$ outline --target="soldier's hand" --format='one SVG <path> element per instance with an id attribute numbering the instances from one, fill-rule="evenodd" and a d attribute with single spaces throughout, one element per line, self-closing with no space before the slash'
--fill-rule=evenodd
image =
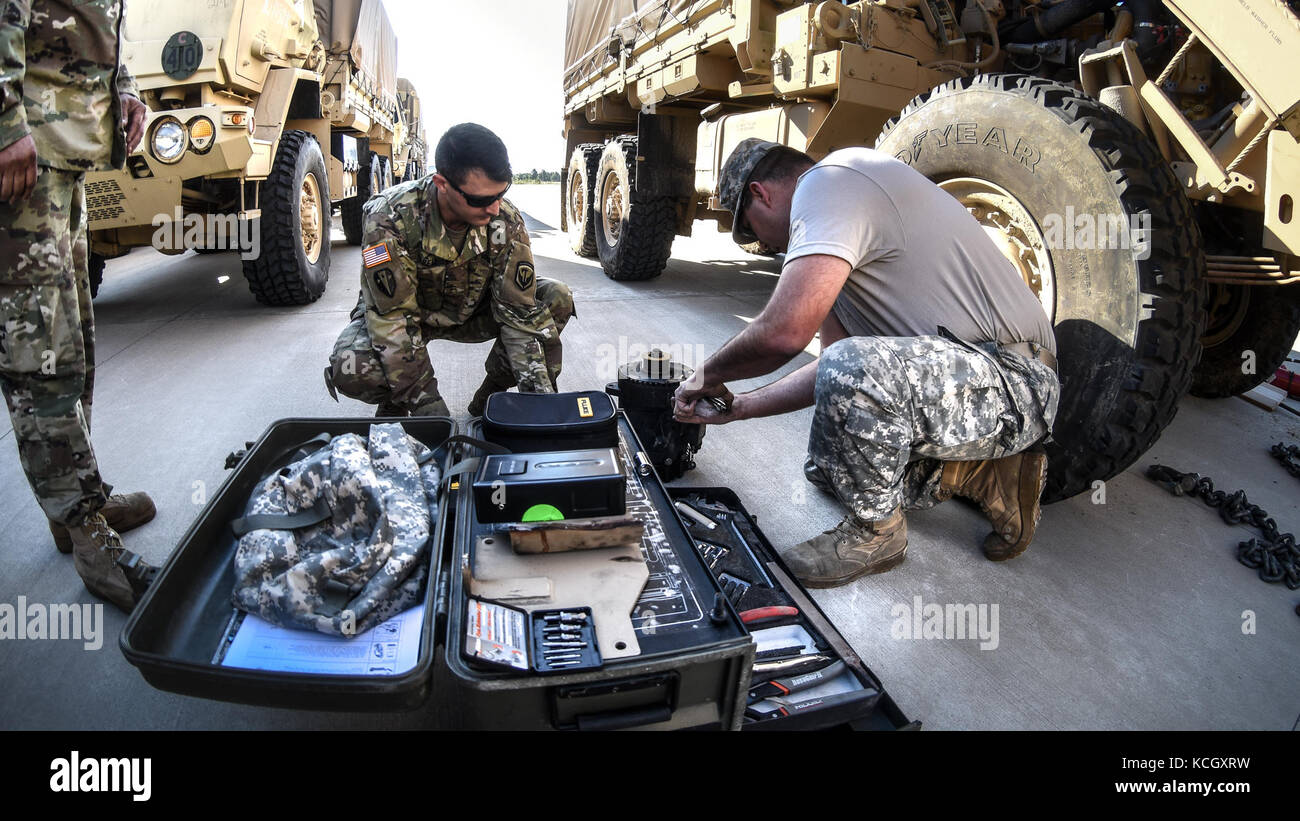
<path id="1" fill-rule="evenodd" d="M 37 156 L 35 142 L 29 134 L 0 151 L 0 201 L 16 204 L 30 196 L 36 185 L 37 173 Z"/>
<path id="2" fill-rule="evenodd" d="M 699 377 L 699 370 L 681 384 L 676 391 L 674 397 L 674 417 L 680 418 L 694 414 L 698 400 L 710 397 L 716 397 L 729 405 L 733 399 L 733 393 L 723 384 L 705 385 Z"/>
<path id="3" fill-rule="evenodd" d="M 742 406 L 743 395 L 739 396 L 729 396 L 727 401 L 723 402 L 720 397 L 714 400 L 706 399 L 701 399 L 695 402 L 692 409 L 688 411 L 678 411 L 677 407 L 674 408 L 674 419 L 679 422 L 690 424 L 719 425 L 724 424 L 744 418 Z"/>
<path id="4" fill-rule="evenodd" d="M 135 96 L 123 93 L 120 97 L 123 117 L 122 126 L 126 132 L 126 145 L 128 154 L 133 152 L 141 141 L 144 131 L 144 126 L 148 110 L 144 103 Z"/>

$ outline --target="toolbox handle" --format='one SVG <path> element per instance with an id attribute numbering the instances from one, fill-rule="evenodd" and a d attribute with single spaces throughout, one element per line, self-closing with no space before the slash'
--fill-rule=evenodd
<path id="1" fill-rule="evenodd" d="M 500 445 L 466 435 L 453 435 L 445 440 L 444 444 L 448 445 L 459 444 L 464 444 L 469 445 L 489 454 L 500 455 L 511 454 L 513 451 Z"/>
<path id="2" fill-rule="evenodd" d="M 630 708 L 626 710 L 577 716 L 575 720 L 579 731 L 609 731 L 642 726 L 650 724 L 669 721 L 672 716 L 672 709 L 667 705 Z"/>

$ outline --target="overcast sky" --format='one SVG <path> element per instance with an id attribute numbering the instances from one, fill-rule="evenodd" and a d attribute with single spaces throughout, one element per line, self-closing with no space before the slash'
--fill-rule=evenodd
<path id="1" fill-rule="evenodd" d="M 419 93 L 430 152 L 445 129 L 459 122 L 476 122 L 498 133 L 507 146 L 513 169 L 520 173 L 536 169 L 558 171 L 567 164 L 561 132 L 563 99 L 561 89 L 566 0 L 383 0 L 397 35 L 399 75 L 411 80 Z"/>

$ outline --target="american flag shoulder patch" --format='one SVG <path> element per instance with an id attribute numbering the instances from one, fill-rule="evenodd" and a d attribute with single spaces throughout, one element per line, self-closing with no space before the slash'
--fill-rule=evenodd
<path id="1" fill-rule="evenodd" d="M 388 251 L 386 243 L 379 243 L 363 249 L 363 266 L 368 269 L 391 261 L 391 256 Z"/>

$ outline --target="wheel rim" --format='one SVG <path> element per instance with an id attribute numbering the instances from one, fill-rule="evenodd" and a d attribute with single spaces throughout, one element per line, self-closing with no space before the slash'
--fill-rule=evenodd
<path id="1" fill-rule="evenodd" d="M 301 241 L 304 252 L 309 262 L 315 264 L 319 259 L 324 242 L 322 208 L 319 184 L 314 174 L 308 174 L 304 178 L 300 192 L 299 215 Z"/>
<path id="2" fill-rule="evenodd" d="M 975 218 L 1035 294 L 1049 320 L 1054 322 L 1055 304 L 1055 282 L 1051 258 L 1041 229 L 1028 210 L 1018 199 L 1004 188 L 986 180 L 970 177 L 961 177 L 940 182 L 939 186 L 960 201 Z"/>
<path id="3" fill-rule="evenodd" d="M 569 221 L 571 225 L 581 227 L 584 221 L 585 193 L 580 174 L 576 172 L 570 175 L 569 186 L 569 202 L 570 208 Z"/>
<path id="4" fill-rule="evenodd" d="M 1249 286 L 1231 286 L 1220 283 L 1213 283 L 1209 296 L 1206 330 L 1202 338 L 1202 346 L 1206 348 L 1217 346 L 1225 342 L 1240 329 L 1250 308 Z"/>
<path id="5" fill-rule="evenodd" d="M 601 188 L 602 218 L 602 228 L 608 245 L 613 246 L 618 243 L 621 231 L 623 217 L 626 205 L 622 188 L 617 174 L 612 172 L 605 175 Z"/>

